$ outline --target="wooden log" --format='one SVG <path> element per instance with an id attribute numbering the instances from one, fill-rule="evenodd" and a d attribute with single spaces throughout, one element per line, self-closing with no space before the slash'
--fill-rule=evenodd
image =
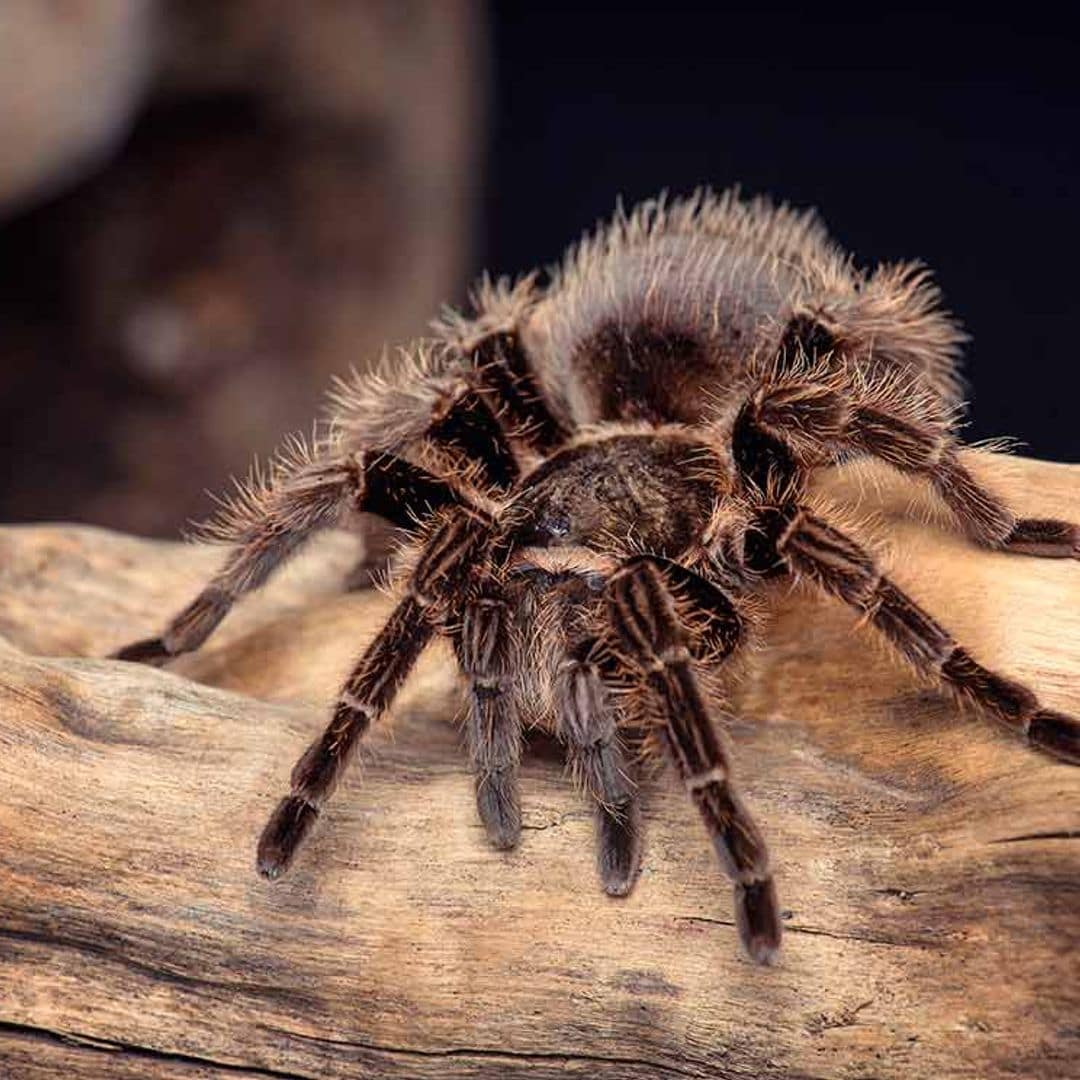
<path id="1" fill-rule="evenodd" d="M 486 846 L 454 717 L 462 700 L 446 648 L 432 648 L 405 689 L 393 724 L 378 727 L 287 877 L 271 885 L 254 874 L 254 841 L 351 661 L 389 607 L 381 595 L 339 593 L 357 542 L 337 534 L 232 615 L 202 652 L 164 671 L 93 658 L 160 627 L 202 581 L 220 553 L 78 527 L 29 526 L 0 529 L 0 831 L 0 1074 L 15 1077 L 1001 1077 L 1080 1076 L 1080 773 L 1037 753 L 918 682 L 833 602 L 787 595 L 738 703 L 742 718 L 732 725 L 740 779 L 773 848 L 787 934 L 778 967 L 757 968 L 738 953 L 729 895 L 694 810 L 669 774 L 647 789 L 644 871 L 630 898 L 609 900 L 597 886 L 590 811 L 570 786 L 555 748 L 535 739 L 523 769 L 525 832 L 518 850 L 501 854 Z M 938 525 L 917 520 L 926 503 L 914 487 L 878 470 L 832 476 L 828 493 L 878 517 L 890 572 L 986 662 L 1030 683 L 1049 706 L 1080 714 L 1080 564 L 980 552 Z M 1080 468 L 981 455 L 973 465 L 1022 512 L 1080 518 Z"/>

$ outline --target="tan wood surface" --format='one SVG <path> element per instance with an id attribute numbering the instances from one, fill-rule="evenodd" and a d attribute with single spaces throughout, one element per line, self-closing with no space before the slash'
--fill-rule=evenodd
<path id="1" fill-rule="evenodd" d="M 787 934 L 779 966 L 761 970 L 738 954 L 728 891 L 692 806 L 667 773 L 647 789 L 645 870 L 629 899 L 607 899 L 596 884 L 590 811 L 568 782 L 556 748 L 535 739 L 524 767 L 525 834 L 518 850 L 498 854 L 485 843 L 454 718 L 461 700 L 445 649 L 432 648 L 402 695 L 394 722 L 378 728 L 289 875 L 270 885 L 254 874 L 254 842 L 299 753 L 325 722 L 325 704 L 389 604 L 377 593 L 339 594 L 358 541 L 335 534 L 230 617 L 204 650 L 164 671 L 93 658 L 159 627 L 194 592 L 221 553 L 79 527 L 42 525 L 0 529 L 0 1076 L 23 1077 L 1057 1077 L 1080 1076 L 1080 772 L 1040 755 L 916 681 L 832 602 L 787 595 L 739 702 L 745 718 L 733 725 L 740 779 L 774 850 Z M 831 493 L 873 517 L 891 572 L 986 662 L 1031 683 L 1049 706 L 1080 714 L 1080 564 L 982 553 L 921 516 L 916 487 L 866 470 L 830 480 Z M 1080 468 L 987 456 L 977 468 L 1022 511 L 1080 518 Z"/>

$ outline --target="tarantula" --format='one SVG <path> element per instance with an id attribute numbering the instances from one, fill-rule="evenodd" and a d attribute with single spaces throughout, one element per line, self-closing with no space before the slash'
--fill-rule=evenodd
<path id="1" fill-rule="evenodd" d="M 496 848 L 514 846 L 522 829 L 517 775 L 523 728 L 539 724 L 563 741 L 577 779 L 595 803 L 600 877 L 609 895 L 627 894 L 637 874 L 642 842 L 637 786 L 639 752 L 653 745 L 675 765 L 733 884 L 739 938 L 754 961 L 770 963 L 781 942 L 780 914 L 765 839 L 733 783 L 728 742 L 716 723 L 729 673 L 753 626 L 754 596 L 795 578 L 852 606 L 918 671 L 1060 758 L 1080 764 L 1080 722 L 1042 707 L 1030 689 L 986 668 L 880 571 L 873 555 L 808 502 L 807 484 L 814 469 L 867 454 L 928 482 L 974 544 L 1022 554 L 1080 559 L 1080 527 L 1057 520 L 1020 519 L 974 479 L 957 454 L 958 358 L 963 336 L 924 269 L 911 263 L 857 271 L 814 215 L 735 194 L 700 192 L 682 201 L 649 201 L 583 238 L 546 279 L 481 281 L 469 316 L 447 310 L 428 338 L 335 387 L 330 424 L 310 445 L 292 441 L 266 471 L 252 476 L 209 529 L 232 548 L 221 570 L 161 636 L 120 650 L 120 658 L 157 662 L 199 647 L 240 597 L 258 587 L 314 534 L 354 509 L 380 515 L 410 536 L 396 607 L 343 686 L 329 726 L 302 756 L 258 843 L 257 869 L 272 880 L 288 867 L 363 735 L 386 709 L 424 647 L 437 632 L 449 636 L 468 686 L 467 737 L 480 819 Z"/>

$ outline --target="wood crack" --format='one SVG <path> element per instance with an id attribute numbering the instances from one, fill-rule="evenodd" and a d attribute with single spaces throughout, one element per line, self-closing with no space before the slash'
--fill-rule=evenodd
<path id="1" fill-rule="evenodd" d="M 156 1049 L 148 1046 L 73 1032 L 62 1031 L 4 1020 L 0 1020 L 0 1032 L 31 1039 L 77 1047 L 90 1053 L 106 1055 L 122 1053 L 158 1062 L 175 1064 L 200 1069 L 211 1067 L 222 1071 L 283 1080 L 320 1080 L 316 1074 L 288 1072 L 249 1064 L 240 1064 L 202 1056 Z"/>
<path id="2" fill-rule="evenodd" d="M 221 991 L 231 994 L 244 993 L 277 1000 L 287 1004 L 307 1006 L 310 1000 L 287 989 L 248 982 L 240 983 L 216 980 L 167 969 L 135 960 L 116 949 L 115 944 L 101 945 L 79 940 L 0 926 L 0 938 L 42 946 L 47 949 L 66 949 L 87 957 L 105 959 L 159 982 Z"/>
<path id="3" fill-rule="evenodd" d="M 453 1047 L 425 1049 L 414 1047 L 397 1047 L 351 1039 L 335 1039 L 324 1036 L 315 1036 L 272 1027 L 263 1027 L 267 1031 L 290 1038 L 327 1045 L 347 1047 L 378 1053 L 426 1058 L 470 1058 L 527 1062 L 553 1062 L 565 1065 L 588 1064 L 636 1067 L 648 1071 L 648 1075 L 669 1075 L 695 1078 L 704 1074 L 722 1080 L 722 1075 L 703 1065 L 701 1070 L 687 1071 L 670 1064 L 647 1059 L 608 1056 L 589 1053 L 572 1053 L 556 1051 L 519 1051 L 511 1049 L 496 1049 L 477 1047 Z"/>
<path id="4" fill-rule="evenodd" d="M 927 948 L 929 943 L 917 941 L 904 941 L 867 934 L 858 934 L 842 933 L 814 927 L 798 925 L 785 922 L 783 926 L 784 933 L 801 934 L 831 938 L 836 940 L 889 946 L 899 948 Z M 677 915 L 673 918 L 677 922 L 704 923 L 736 928 L 734 920 L 706 916 Z"/>
<path id="5" fill-rule="evenodd" d="M 1067 839 L 1080 839 L 1080 830 L 1059 830 L 1055 831 L 1035 832 L 1000 838 L 989 841 L 993 844 L 1013 843 L 1040 840 Z"/>

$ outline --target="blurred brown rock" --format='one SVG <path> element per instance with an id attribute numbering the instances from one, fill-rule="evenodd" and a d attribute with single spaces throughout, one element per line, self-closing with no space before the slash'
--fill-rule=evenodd
<path id="1" fill-rule="evenodd" d="M 80 0 L 64 3 L 43 3 L 39 0 L 6 0 L 0 7 L 0 180 L 0 213 L 66 183 L 102 156 L 122 135 L 145 89 L 152 68 L 153 36 L 156 9 L 151 0 Z"/>
<path id="2" fill-rule="evenodd" d="M 17 520 L 65 518 L 166 535 L 209 509 L 208 497 L 288 431 L 310 428 L 331 374 L 368 363 L 384 344 L 420 334 L 443 300 L 462 293 L 475 177 L 483 50 L 477 8 L 468 0 L 427 0 L 412 4 L 314 2 L 296 6 L 265 0 L 85 3 L 29 7 L 23 67 L 51 89 L 48 98 L 29 92 L 6 98 L 35 108 L 0 125 L 0 160 L 27 161 L 20 174 L 0 171 L 0 210 L 20 194 L 19 213 L 0 227 L 0 414 L 10 466 L 0 483 L 0 517 Z M 75 183 L 74 164 L 116 139 L 136 102 L 140 106 L 128 139 L 103 167 Z M 32 188 L 49 199 L 27 208 Z"/>

